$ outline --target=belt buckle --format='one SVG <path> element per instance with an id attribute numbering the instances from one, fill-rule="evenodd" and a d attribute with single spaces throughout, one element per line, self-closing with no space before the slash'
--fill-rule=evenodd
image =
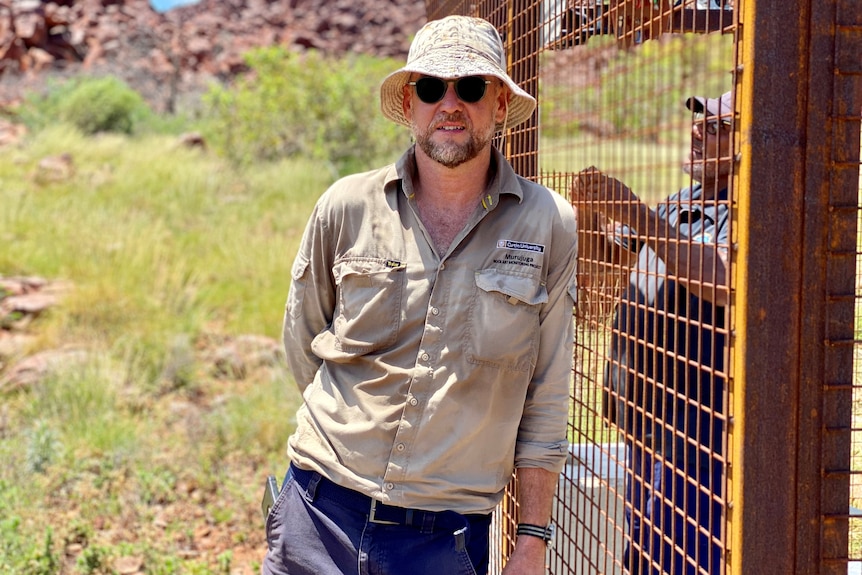
<path id="1" fill-rule="evenodd" d="M 376 509 L 378 502 L 377 500 L 372 498 L 369 514 L 369 522 L 377 524 L 390 525 L 399 525 L 398 522 L 389 521 L 378 519 L 376 517 Z"/>

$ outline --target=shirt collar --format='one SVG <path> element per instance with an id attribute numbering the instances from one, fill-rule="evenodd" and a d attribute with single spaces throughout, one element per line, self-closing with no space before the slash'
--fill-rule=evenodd
<path id="1" fill-rule="evenodd" d="M 516 196 L 519 202 L 523 201 L 523 192 L 517 175 L 511 166 L 500 151 L 492 147 L 492 163 L 496 168 L 494 177 L 483 195 L 483 204 L 486 209 L 490 209 L 497 204 L 501 194 L 510 194 Z M 413 195 L 413 182 L 416 173 L 415 152 L 415 145 L 410 147 L 388 171 L 385 177 L 384 186 L 387 190 L 391 184 L 399 180 L 404 194 L 409 198 Z"/>

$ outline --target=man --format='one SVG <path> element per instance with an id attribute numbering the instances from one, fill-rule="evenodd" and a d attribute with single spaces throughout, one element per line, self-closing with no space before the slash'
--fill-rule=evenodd
<path id="1" fill-rule="evenodd" d="M 304 397 L 287 450 L 291 463 L 280 494 L 267 518 L 268 550 L 262 572 L 285 574 L 433 574 L 484 573 L 488 570 L 490 517 L 515 469 L 520 493 L 520 533 L 505 572 L 509 575 L 543 572 L 553 494 L 567 454 L 566 426 L 572 359 L 572 314 L 575 285 L 576 232 L 573 208 L 557 194 L 518 176 L 491 143 L 495 132 L 528 120 L 537 103 L 507 75 L 502 40 L 492 25 L 481 19 L 456 16 L 428 23 L 415 35 L 406 66 L 387 76 L 380 89 L 383 115 L 411 130 L 415 143 L 394 165 L 339 180 L 320 198 L 308 223 L 293 269 L 284 325 L 284 341 L 289 364 Z"/>
<path id="2" fill-rule="evenodd" d="M 690 153 L 683 167 L 695 182 L 650 210 L 627 186 L 591 167 L 580 173 L 572 187 L 580 221 L 595 221 L 596 214 L 608 221 L 616 248 L 635 251 L 629 284 L 617 308 L 611 336 L 610 358 L 605 371 L 606 414 L 622 430 L 627 447 L 626 515 L 629 525 L 624 562 L 630 574 L 719 574 L 722 561 L 726 401 L 725 392 L 726 322 L 729 229 L 728 190 L 732 175 L 732 94 L 727 92 L 717 99 L 690 98 L 686 106 L 694 112 Z M 612 252 L 595 245 L 587 247 L 595 254 Z"/>

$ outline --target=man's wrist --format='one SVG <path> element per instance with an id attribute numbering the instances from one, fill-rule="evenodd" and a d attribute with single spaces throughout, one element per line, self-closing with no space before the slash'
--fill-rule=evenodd
<path id="1" fill-rule="evenodd" d="M 548 546 L 552 545 L 555 531 L 555 526 L 551 524 L 544 526 L 526 523 L 518 523 L 516 530 L 516 534 L 519 536 L 528 536 L 540 539 Z"/>

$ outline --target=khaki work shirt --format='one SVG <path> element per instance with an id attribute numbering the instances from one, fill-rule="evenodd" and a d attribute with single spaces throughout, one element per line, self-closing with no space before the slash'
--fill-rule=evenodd
<path id="1" fill-rule="evenodd" d="M 452 510 L 464 513 L 490 513 L 500 500 L 515 467 L 533 467 L 560 472 L 567 455 L 567 416 L 572 365 L 576 251 L 575 219 L 572 207 L 558 194 L 516 175 L 503 156 L 494 150 L 495 175 L 477 209 L 445 254 L 437 254 L 421 221 L 413 195 L 412 177 L 415 164 L 412 147 L 395 165 L 340 179 L 320 198 L 310 218 L 293 267 L 283 331 L 288 362 L 303 395 L 295 432 L 288 441 L 288 457 L 301 468 L 315 470 L 338 484 L 392 505 L 436 511 Z"/>

